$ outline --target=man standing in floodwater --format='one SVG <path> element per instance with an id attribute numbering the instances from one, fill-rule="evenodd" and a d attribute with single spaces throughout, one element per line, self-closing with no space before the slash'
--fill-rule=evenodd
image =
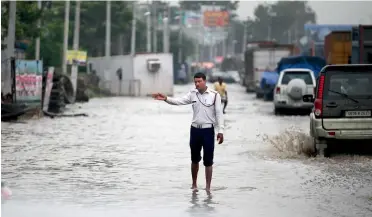
<path id="1" fill-rule="evenodd" d="M 226 89 L 227 87 L 226 83 L 224 83 L 222 78 L 220 77 L 218 77 L 218 81 L 214 83 L 214 85 L 215 91 L 216 91 L 220 94 L 221 98 L 221 102 L 224 104 L 223 109 L 223 114 L 227 113 L 225 111 L 225 110 L 227 106 L 228 100 L 227 95 L 227 91 Z"/>
<path id="2" fill-rule="evenodd" d="M 164 94 L 158 93 L 152 95 L 154 99 L 164 101 L 172 105 L 185 105 L 192 104 L 193 112 L 193 117 L 190 132 L 191 167 L 192 181 L 192 189 L 197 191 L 197 178 L 199 167 L 199 163 L 201 160 L 201 151 L 203 148 L 203 162 L 205 167 L 206 185 L 206 191 L 210 192 L 211 181 L 212 179 L 214 151 L 215 141 L 214 137 L 215 135 L 214 126 L 218 129 L 217 139 L 219 144 L 223 143 L 224 138 L 223 133 L 224 126 L 221 102 L 221 97 L 219 93 L 211 89 L 206 86 L 206 76 L 202 73 L 196 73 L 194 76 L 195 89 L 191 90 L 185 96 L 178 98 L 168 97 Z"/>

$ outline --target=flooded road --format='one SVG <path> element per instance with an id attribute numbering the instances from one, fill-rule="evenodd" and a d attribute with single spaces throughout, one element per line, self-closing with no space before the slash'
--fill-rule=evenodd
<path id="1" fill-rule="evenodd" d="M 26 123 L 2 123 L 2 180 L 7 182 L 13 193 L 12 199 L 2 204 L 2 215 L 6 217 L 37 216 L 49 217 L 148 216 L 262 216 L 341 217 L 372 216 L 372 159 L 367 156 L 337 156 L 331 159 L 309 158 L 295 154 L 281 152 L 270 143 L 264 141 L 263 136 L 275 140 L 280 140 L 279 134 L 287 129 L 308 131 L 308 116 L 274 116 L 272 103 L 255 100 L 253 95 L 246 94 L 240 85 L 229 85 L 229 103 L 225 117 L 225 143 L 216 146 L 214 173 L 211 196 L 200 190 L 195 194 L 189 189 L 191 185 L 189 143 L 189 130 L 192 113 L 191 106 L 173 106 L 147 98 L 112 98 L 92 99 L 88 104 L 76 105 L 71 110 L 88 113 L 89 117 L 83 117 L 31 120 Z M 276 142 L 276 147 L 306 140 L 306 135 L 295 132 L 285 140 Z M 193 85 L 175 87 L 175 96 L 184 95 Z M 205 188 L 204 169 L 200 168 L 198 182 L 200 188 Z"/>

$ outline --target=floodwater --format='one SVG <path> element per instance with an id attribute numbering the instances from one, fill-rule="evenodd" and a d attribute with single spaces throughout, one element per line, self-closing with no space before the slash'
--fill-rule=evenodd
<path id="1" fill-rule="evenodd" d="M 238 85 L 229 85 L 229 103 L 225 117 L 225 143 L 216 147 L 215 156 L 214 178 L 212 182 L 212 191 L 210 195 L 202 190 L 205 186 L 203 166 L 199 172 L 199 191 L 194 193 L 190 190 L 191 184 L 189 147 L 189 130 L 192 110 L 190 106 L 174 106 L 147 98 L 110 98 L 92 99 L 89 103 L 72 106 L 71 111 L 88 113 L 89 117 L 44 118 L 40 120 L 31 120 L 24 123 L 2 123 L 1 143 L 2 149 L 2 180 L 7 182 L 13 193 L 12 198 L 2 203 L 2 217 L 23 217 L 26 212 L 28 216 L 58 217 L 141 216 L 239 216 L 286 217 L 290 216 L 313 217 L 347 217 L 372 216 L 372 158 L 367 156 L 336 156 L 330 159 L 310 158 L 283 150 L 279 150 L 277 146 L 287 147 L 291 143 L 305 141 L 309 123 L 307 116 L 274 116 L 272 103 L 255 100 L 254 96 L 245 93 L 243 88 Z M 193 85 L 175 86 L 175 95 L 180 96 L 190 89 Z M 264 141 L 263 137 L 279 140 L 287 132 L 293 132 L 282 141 L 276 141 L 276 146 Z"/>

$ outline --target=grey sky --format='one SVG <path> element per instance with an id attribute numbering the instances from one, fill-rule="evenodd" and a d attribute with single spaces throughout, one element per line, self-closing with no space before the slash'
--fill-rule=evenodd
<path id="1" fill-rule="evenodd" d="M 317 23 L 321 24 L 372 24 L 372 1 L 309 1 L 309 4 L 317 14 Z M 244 19 L 248 16 L 253 17 L 253 13 L 255 8 L 258 4 L 263 3 L 263 1 L 240 1 L 239 6 L 237 13 L 240 19 Z"/>

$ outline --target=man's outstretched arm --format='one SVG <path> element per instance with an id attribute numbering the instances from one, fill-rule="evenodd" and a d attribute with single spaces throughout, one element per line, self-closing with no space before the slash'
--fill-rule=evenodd
<path id="1" fill-rule="evenodd" d="M 185 95 L 186 96 L 180 97 L 166 97 L 164 101 L 168 103 L 168 104 L 175 105 L 187 105 L 192 103 L 191 98 L 191 92 L 190 92 Z"/>

